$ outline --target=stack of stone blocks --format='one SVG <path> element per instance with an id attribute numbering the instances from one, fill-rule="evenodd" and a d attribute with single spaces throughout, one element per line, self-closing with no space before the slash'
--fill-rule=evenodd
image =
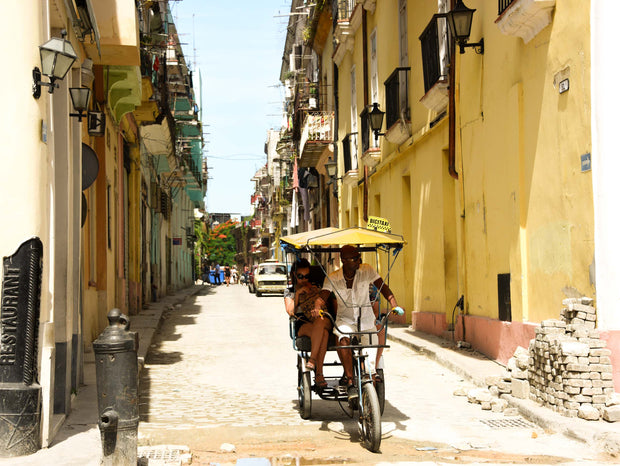
<path id="1" fill-rule="evenodd" d="M 583 297 L 564 300 L 560 320 L 545 320 L 535 332 L 537 337 L 530 341 L 527 374 L 529 382 L 529 398 L 565 416 L 596 420 L 602 418 L 609 421 L 620 421 L 620 405 L 615 404 L 610 351 L 596 329 L 596 310 L 592 305 L 592 298 Z M 518 357 L 519 363 L 516 368 L 518 376 L 511 379 L 512 395 L 520 398 L 527 398 L 527 382 L 523 376 L 523 354 Z"/>

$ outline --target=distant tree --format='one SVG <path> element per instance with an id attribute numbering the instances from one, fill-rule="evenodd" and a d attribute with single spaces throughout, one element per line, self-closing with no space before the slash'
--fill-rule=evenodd
<path id="1" fill-rule="evenodd" d="M 221 265 L 234 265 L 236 252 L 236 243 L 232 232 L 238 223 L 233 220 L 229 220 L 218 225 L 206 234 L 205 241 L 205 250 L 209 263 L 218 263 Z"/>

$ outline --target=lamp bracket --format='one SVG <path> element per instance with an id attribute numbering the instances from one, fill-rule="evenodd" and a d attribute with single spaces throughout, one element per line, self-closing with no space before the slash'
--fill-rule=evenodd
<path id="1" fill-rule="evenodd" d="M 83 117 L 85 117 L 87 114 L 83 112 L 79 112 L 81 113 L 70 113 L 69 115 L 72 117 L 77 117 L 79 122 L 81 122 Z"/>
<path id="2" fill-rule="evenodd" d="M 54 92 L 54 89 L 60 87 L 55 81 L 55 77 L 49 77 L 50 81 L 46 82 L 41 81 L 42 77 L 41 72 L 37 66 L 33 70 L 33 78 L 32 91 L 34 99 L 39 99 L 41 95 L 41 86 L 47 86 L 50 94 Z"/>
<path id="3" fill-rule="evenodd" d="M 464 54 L 465 53 L 465 49 L 466 47 L 470 47 L 474 48 L 475 53 L 478 54 L 484 54 L 484 40 L 482 37 L 479 42 L 475 43 L 467 43 L 463 42 L 459 43 L 460 50 L 460 54 Z"/>

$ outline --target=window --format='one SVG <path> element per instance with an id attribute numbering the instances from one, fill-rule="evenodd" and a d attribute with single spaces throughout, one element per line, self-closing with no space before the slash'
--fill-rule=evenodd
<path id="1" fill-rule="evenodd" d="M 351 71 L 351 128 L 350 139 L 348 134 L 347 136 L 347 143 L 346 145 L 343 139 L 343 148 L 345 145 L 350 146 L 345 149 L 345 154 L 348 149 L 350 156 L 351 164 L 351 169 L 357 169 L 357 133 L 358 129 L 357 116 L 357 107 L 356 84 L 356 73 L 355 66 L 352 66 Z"/>
<path id="2" fill-rule="evenodd" d="M 447 81 L 449 59 L 448 46 L 447 27 L 446 18 L 441 14 L 433 16 L 431 20 L 419 38 L 421 42 L 424 82 L 425 93 L 427 92 L 439 81 Z"/>
<path id="3" fill-rule="evenodd" d="M 408 77 L 409 67 L 400 67 L 395 69 L 388 79 L 384 83 L 385 87 L 386 103 L 386 131 L 401 118 L 409 121 L 408 88 Z"/>
<path id="4" fill-rule="evenodd" d="M 406 67 L 408 64 L 408 45 L 407 22 L 407 0 L 399 0 L 399 41 L 400 63 L 400 67 Z"/>

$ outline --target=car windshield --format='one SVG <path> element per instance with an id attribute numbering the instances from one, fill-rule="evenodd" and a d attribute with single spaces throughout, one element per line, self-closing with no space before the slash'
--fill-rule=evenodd
<path id="1" fill-rule="evenodd" d="M 286 275 L 286 269 L 284 265 L 277 265 L 273 264 L 275 265 L 267 265 L 261 266 L 260 271 L 259 269 L 259 274 L 279 274 Z"/>

